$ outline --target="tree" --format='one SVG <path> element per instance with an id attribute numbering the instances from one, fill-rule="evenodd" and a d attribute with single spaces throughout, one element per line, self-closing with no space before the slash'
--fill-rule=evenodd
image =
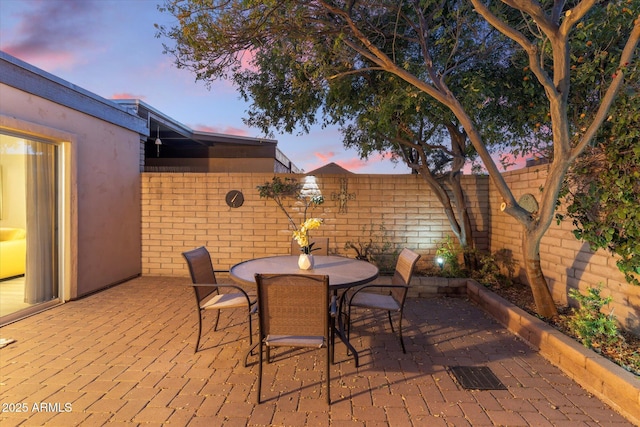
<path id="1" fill-rule="evenodd" d="M 468 269 L 476 268 L 473 234 L 465 194 L 461 184 L 462 167 L 477 156 L 464 131 L 450 110 L 398 77 L 381 71 L 365 57 L 359 55 L 360 69 L 354 74 L 351 66 L 344 66 L 345 58 L 331 43 L 318 44 L 313 35 L 308 39 L 305 32 L 290 31 L 288 38 L 271 38 L 268 49 L 252 49 L 252 68 L 233 71 L 233 77 L 245 100 L 252 102 L 246 124 L 260 128 L 268 135 L 275 129 L 291 133 L 296 127 L 306 131 L 316 122 L 342 125 L 345 146 L 357 148 L 363 158 L 376 150 L 402 160 L 427 183 L 443 207 L 452 230 L 465 254 L 465 264 Z M 505 52 L 513 50 L 513 43 L 479 18 L 468 4 L 428 16 L 430 27 L 438 29 L 433 31 L 433 54 L 443 66 L 443 74 L 447 74 L 447 81 L 463 94 L 462 101 L 467 106 L 484 105 L 476 114 L 476 119 L 483 124 L 485 144 L 495 146 L 503 142 L 507 133 L 514 135 L 518 116 L 513 115 L 504 92 L 511 87 L 512 97 L 519 97 L 518 88 L 513 79 L 522 79 L 521 72 L 515 77 Z M 386 49 L 399 63 L 416 64 L 415 53 L 410 40 L 399 39 Z M 393 38 L 393 32 L 401 33 L 397 25 L 387 30 L 386 37 Z M 314 44 L 313 61 L 309 60 L 308 44 Z M 414 73 L 421 73 L 423 68 L 419 64 Z M 321 108 L 323 112 L 321 119 L 316 114 Z M 353 52 L 348 49 L 345 55 L 353 56 Z M 441 34 L 452 34 L 447 38 L 442 38 Z M 207 28 L 198 20 L 201 29 Z M 323 45 L 332 47 L 323 51 Z"/>
<path id="2" fill-rule="evenodd" d="M 204 81 L 240 71 L 242 56 L 285 46 L 301 50 L 304 62 L 311 64 L 327 55 L 332 57 L 332 63 L 343 63 L 343 72 L 358 73 L 374 69 L 397 77 L 443 105 L 454 115 L 481 159 L 504 202 L 506 213 L 514 217 L 523 227 L 523 253 L 526 274 L 540 315 L 550 317 L 558 313 L 540 265 L 540 241 L 551 223 L 564 177 L 569 167 L 591 142 L 602 124 L 623 82 L 627 64 L 635 65 L 636 48 L 640 37 L 640 19 L 635 1 L 614 0 L 596 6 L 596 0 L 583 0 L 567 4 L 562 1 L 540 3 L 530 0 L 503 0 L 502 4 L 484 3 L 479 0 L 471 0 L 476 12 L 495 28 L 518 45 L 526 56 L 531 77 L 525 81 L 534 94 L 543 91 L 548 103 L 548 126 L 551 131 L 553 159 L 541 196 L 538 212 L 535 216 L 519 205 L 492 157 L 474 113 L 462 103 L 460 94 L 453 91 L 447 79 L 448 59 L 437 56 L 438 40 L 449 41 L 452 36 L 429 26 L 430 17 L 465 9 L 463 1 L 376 1 L 368 0 L 340 2 L 324 1 L 183 1 L 175 0 L 166 2 L 165 8 L 179 19 L 179 26 L 169 29 L 160 28 L 160 33 L 176 41 L 176 46 L 167 50 L 175 56 L 177 66 L 190 68 Z M 613 60 L 619 71 L 609 78 L 593 80 L 592 85 L 606 89 L 585 100 L 586 126 L 573 130 L 569 114 L 581 108 L 570 103 L 572 51 L 571 36 L 576 26 L 588 22 L 588 13 L 602 8 L 621 19 L 615 36 L 624 41 L 622 52 Z M 333 76 L 311 75 L 314 84 L 322 84 Z M 632 11 L 627 15 L 618 12 L 623 6 Z M 277 44 L 281 40 L 293 40 L 297 43 Z M 402 49 L 395 49 L 396 42 L 402 41 Z"/>
<path id="3" fill-rule="evenodd" d="M 278 40 L 272 44 L 270 49 L 256 52 L 253 58 L 253 67 L 235 75 L 235 80 L 245 100 L 253 102 L 248 113 L 247 125 L 260 127 L 267 135 L 274 129 L 290 132 L 297 126 L 305 130 L 317 120 L 327 124 L 341 124 L 345 146 L 357 148 L 363 158 L 375 150 L 401 159 L 430 186 L 443 207 L 452 229 L 464 252 L 467 269 L 474 268 L 474 245 L 471 223 L 461 182 L 462 168 L 468 160 L 475 158 L 475 153 L 453 113 L 431 98 L 423 95 L 412 86 L 393 75 L 376 70 L 364 71 L 355 74 L 341 68 L 341 62 L 328 55 L 323 55 L 324 63 L 316 61 L 311 64 L 299 59 L 304 54 L 295 48 L 296 42 Z M 453 39 L 450 44 L 466 45 L 464 52 L 458 52 L 448 71 L 450 82 L 464 90 L 464 102 L 470 105 L 485 104 L 477 117 L 484 125 L 486 140 L 494 145 L 503 140 L 506 132 L 513 133 L 515 121 L 509 114 L 488 114 L 489 111 L 504 110 L 507 99 L 495 97 L 496 87 L 507 87 L 514 74 L 508 70 L 508 61 L 503 60 L 506 40 L 484 23 L 460 17 L 443 15 L 433 19 L 434 26 L 466 26 L 467 32 L 459 29 L 458 33 L 466 34 L 465 42 Z M 314 75 L 329 75 L 335 77 L 319 83 Z M 444 50 L 448 57 L 457 49 L 450 45 Z M 324 112 L 319 120 L 316 113 L 321 107 Z M 480 32 L 477 27 L 483 27 L 486 31 Z"/>

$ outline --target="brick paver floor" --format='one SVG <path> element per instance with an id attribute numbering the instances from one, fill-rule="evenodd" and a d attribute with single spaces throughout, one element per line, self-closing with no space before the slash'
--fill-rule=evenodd
<path id="1" fill-rule="evenodd" d="M 277 349 L 273 363 L 264 366 L 263 404 L 256 405 L 257 364 L 254 357 L 246 368 L 242 360 L 248 345 L 247 319 L 239 312 L 222 312 L 219 332 L 210 331 L 213 312 L 205 320 L 206 331 L 198 354 L 193 353 L 197 323 L 193 297 L 185 279 L 142 277 L 77 301 L 70 302 L 0 329 L 0 337 L 18 340 L 0 351 L 0 426 L 26 426 L 172 425 L 185 426 L 466 426 L 498 425 L 513 426 L 560 426 L 631 425 L 624 418 L 571 380 L 479 309 L 463 298 L 413 299 L 406 304 L 406 355 L 385 320 L 361 310 L 352 331 L 352 342 L 361 352 L 361 364 L 358 369 L 341 344 L 336 345 L 336 363 L 331 370 L 331 407 L 325 404 L 323 351 Z M 456 366 L 488 366 L 508 390 L 467 391 L 459 386 L 446 368 Z"/>

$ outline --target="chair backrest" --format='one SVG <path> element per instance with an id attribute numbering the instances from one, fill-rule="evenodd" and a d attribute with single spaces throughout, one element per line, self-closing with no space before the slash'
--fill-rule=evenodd
<path id="1" fill-rule="evenodd" d="M 317 275 L 285 274 L 256 274 L 256 279 L 258 298 L 258 310 L 260 322 L 260 334 L 262 338 L 272 335 L 323 336 L 328 338 L 329 324 L 329 276 Z"/>
<path id="2" fill-rule="evenodd" d="M 194 285 L 201 284 L 217 284 L 217 283 L 210 255 L 207 249 L 204 246 L 188 251 L 182 253 L 188 265 L 192 281 Z M 214 292 L 218 292 L 216 287 L 193 286 L 196 294 L 196 299 L 200 302 L 209 295 Z"/>
<path id="3" fill-rule="evenodd" d="M 397 285 L 409 285 L 415 269 L 416 264 L 420 257 L 420 255 L 404 247 L 399 256 L 396 265 L 394 275 L 392 279 L 392 284 Z M 404 298 L 406 295 L 406 291 L 401 289 L 392 289 L 392 294 L 399 302 L 403 302 Z"/>
<path id="4" fill-rule="evenodd" d="M 312 254 L 323 256 L 328 256 L 329 238 L 327 237 L 320 237 L 318 238 L 311 238 L 309 242 L 313 243 L 313 249 Z M 291 241 L 291 255 L 297 255 L 301 254 L 300 247 L 296 241 L 293 238 Z"/>

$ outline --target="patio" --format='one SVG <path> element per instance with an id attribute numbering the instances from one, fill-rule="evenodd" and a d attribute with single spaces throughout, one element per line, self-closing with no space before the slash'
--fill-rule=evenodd
<path id="1" fill-rule="evenodd" d="M 88 297 L 55 308 L 0 329 L 1 338 L 12 338 L 18 341 L 0 350 L 2 425 L 152 425 L 228 426 L 309 425 L 369 426 L 556 425 L 632 425 L 621 416 L 579 386 L 464 298 L 412 299 L 406 304 L 406 356 L 385 322 L 375 322 L 363 313 L 365 320 L 355 324 L 352 339 L 361 353 L 361 366 L 356 369 L 352 358 L 346 358 L 343 344 L 336 345 L 336 362 L 331 371 L 332 407 L 324 402 L 321 372 L 314 367 L 322 364 L 323 352 L 297 352 L 288 359 L 280 358 L 265 367 L 264 404 L 255 404 L 256 363 L 254 358 L 246 369 L 241 361 L 248 345 L 246 321 L 240 313 L 221 313 L 221 331 L 205 333 L 199 354 L 193 353 L 197 319 L 186 278 L 141 277 Z M 454 366 L 488 366 L 508 390 L 468 391 L 458 386 L 446 368 Z"/>

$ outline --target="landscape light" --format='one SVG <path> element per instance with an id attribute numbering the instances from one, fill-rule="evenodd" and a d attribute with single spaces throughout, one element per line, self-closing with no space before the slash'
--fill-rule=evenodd
<path id="1" fill-rule="evenodd" d="M 443 257 L 439 256 L 435 259 L 436 263 L 440 268 L 442 270 L 444 266 L 445 261 Z"/>

